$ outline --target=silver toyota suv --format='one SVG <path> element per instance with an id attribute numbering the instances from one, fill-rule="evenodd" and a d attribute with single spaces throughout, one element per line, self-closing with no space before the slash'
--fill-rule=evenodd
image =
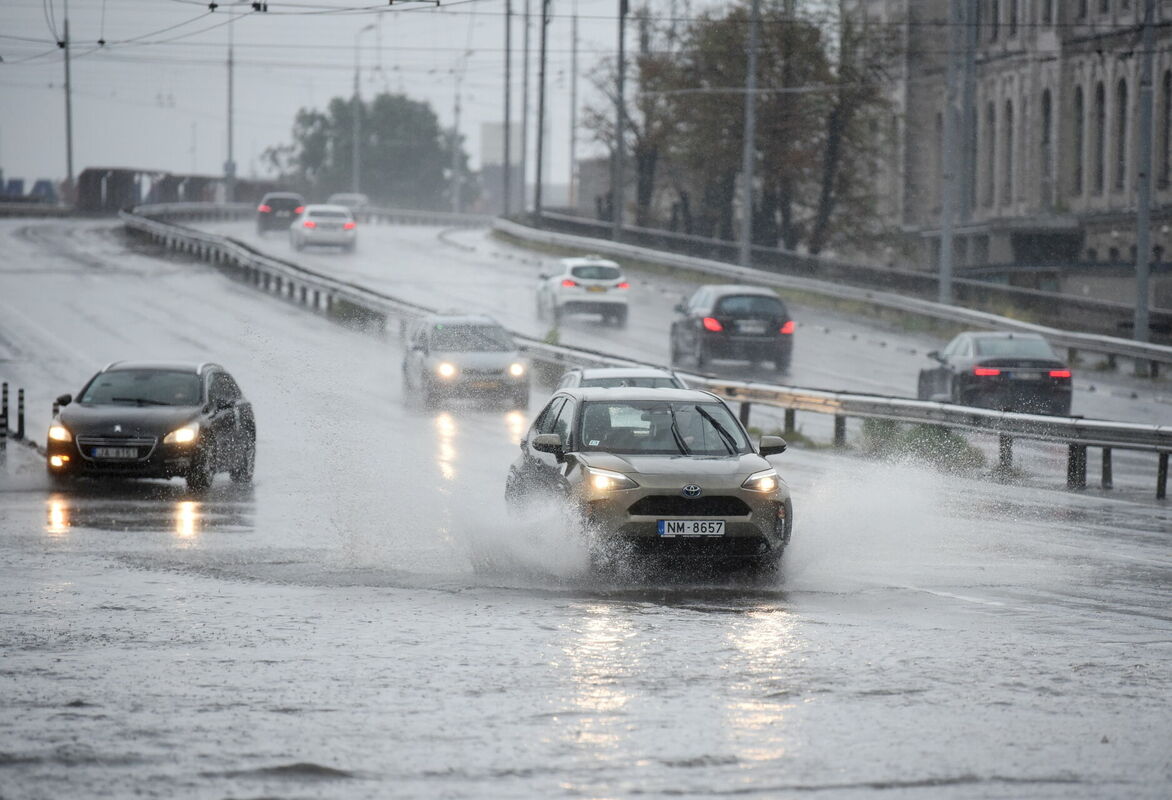
<path id="1" fill-rule="evenodd" d="M 625 555 L 656 554 L 723 565 L 737 563 L 768 567 L 776 565 L 792 533 L 792 505 L 788 488 L 766 457 L 782 453 L 787 445 L 781 437 L 763 436 L 756 450 L 740 422 L 719 397 L 707 392 L 687 389 L 607 388 L 576 388 L 557 391 L 537 417 L 520 446 L 522 452 L 510 468 L 506 484 L 506 501 L 515 508 L 553 496 L 569 502 L 585 519 L 595 557 L 604 563 Z"/>

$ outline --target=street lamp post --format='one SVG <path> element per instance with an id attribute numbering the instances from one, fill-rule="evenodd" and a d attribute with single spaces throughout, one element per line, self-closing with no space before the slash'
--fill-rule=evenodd
<path id="1" fill-rule="evenodd" d="M 612 171 L 612 239 L 620 240 L 623 221 L 624 192 L 623 187 L 625 181 L 624 168 L 624 133 L 626 125 L 624 92 L 625 54 L 625 20 L 628 10 L 628 0 L 618 0 L 618 46 L 615 143 L 614 160 Z"/>
<path id="2" fill-rule="evenodd" d="M 361 118 L 362 112 L 359 85 L 360 71 L 360 57 L 359 42 L 362 33 L 375 29 L 376 25 L 371 23 L 357 31 L 355 38 L 355 65 L 353 91 L 352 152 L 352 191 L 356 193 L 360 192 L 361 154 Z"/>
<path id="3" fill-rule="evenodd" d="M 545 113 L 545 93 L 547 42 L 547 32 L 549 21 L 549 10 L 550 0 L 542 0 L 538 89 L 538 107 L 536 141 L 536 164 L 534 210 L 535 223 L 538 227 L 542 227 L 543 203 L 544 135 Z"/>

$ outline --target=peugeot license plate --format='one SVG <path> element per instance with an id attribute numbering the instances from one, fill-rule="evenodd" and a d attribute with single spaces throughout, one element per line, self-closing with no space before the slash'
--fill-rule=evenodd
<path id="1" fill-rule="evenodd" d="M 725 532 L 725 520 L 658 520 L 658 534 L 663 537 L 690 536 L 723 536 Z"/>
<path id="2" fill-rule="evenodd" d="M 92 452 L 93 458 L 124 459 L 133 459 L 138 457 L 138 450 L 134 447 L 95 447 Z"/>

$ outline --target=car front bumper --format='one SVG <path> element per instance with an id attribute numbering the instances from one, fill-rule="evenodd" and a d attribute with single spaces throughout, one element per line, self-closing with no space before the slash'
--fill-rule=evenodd
<path id="1" fill-rule="evenodd" d="M 69 442 L 49 441 L 46 450 L 46 464 L 50 473 L 64 477 L 98 477 L 102 476 L 136 478 L 168 478 L 186 475 L 190 469 L 196 447 L 192 445 L 163 444 L 160 440 L 148 446 L 144 444 L 137 447 L 141 456 L 134 458 L 104 458 L 93 456 L 94 445 L 86 445 L 83 437 Z M 102 442 L 106 446 L 117 446 L 117 442 Z"/>

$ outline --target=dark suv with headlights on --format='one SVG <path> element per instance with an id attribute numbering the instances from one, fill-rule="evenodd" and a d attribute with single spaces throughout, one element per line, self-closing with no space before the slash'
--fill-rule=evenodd
<path id="1" fill-rule="evenodd" d="M 1026 413 L 1066 416 L 1070 414 L 1072 402 L 1072 373 L 1068 365 L 1058 358 L 1046 340 L 1037 334 L 1009 332 L 966 332 L 957 335 L 942 351 L 932 351 L 927 355 L 935 362 L 919 372 L 916 397 L 923 400 L 938 400 L 972 406 Z"/>
<path id="2" fill-rule="evenodd" d="M 429 314 L 409 325 L 406 331 L 406 350 L 402 366 L 405 388 L 419 393 L 425 404 L 432 405 L 446 397 L 501 397 L 514 408 L 527 408 L 530 390 L 529 369 L 511 335 L 497 322 L 486 314 Z"/>
<path id="3" fill-rule="evenodd" d="M 217 472 L 228 471 L 234 483 L 251 483 L 254 468 L 256 431 L 253 410 L 230 374 L 217 364 L 117 362 L 107 366 L 89 380 L 75 398 L 67 394 L 58 398 L 60 409 L 52 421 L 47 435 L 47 469 L 57 483 L 75 477 L 185 478 L 190 489 L 199 492 L 209 489 Z"/>
<path id="4" fill-rule="evenodd" d="M 792 533 L 792 505 L 788 488 L 766 457 L 782 453 L 787 445 L 779 436 L 763 436 L 756 449 L 736 417 L 718 396 L 700 390 L 656 388 L 589 388 L 559 390 L 547 403 L 520 444 L 521 452 L 510 468 L 506 482 L 506 500 L 516 511 L 531 501 L 561 499 L 580 512 L 593 539 L 590 543 L 595 559 L 604 563 L 629 554 L 661 555 L 716 564 L 776 565 Z"/>
<path id="5" fill-rule="evenodd" d="M 710 359 L 735 359 L 753 362 L 770 361 L 780 373 L 788 371 L 791 362 L 795 324 L 783 303 L 772 289 L 738 285 L 709 285 L 699 288 L 689 299 L 675 307 L 678 317 L 672 322 L 670 337 L 670 359 L 673 366 L 680 364 L 684 358 L 690 358 L 698 369 L 705 369 Z"/>
<path id="6" fill-rule="evenodd" d="M 273 192 L 265 194 L 257 208 L 257 234 L 262 235 L 271 230 L 287 231 L 295 218 L 303 212 L 305 204 L 304 198 L 300 194 L 285 192 Z"/>

